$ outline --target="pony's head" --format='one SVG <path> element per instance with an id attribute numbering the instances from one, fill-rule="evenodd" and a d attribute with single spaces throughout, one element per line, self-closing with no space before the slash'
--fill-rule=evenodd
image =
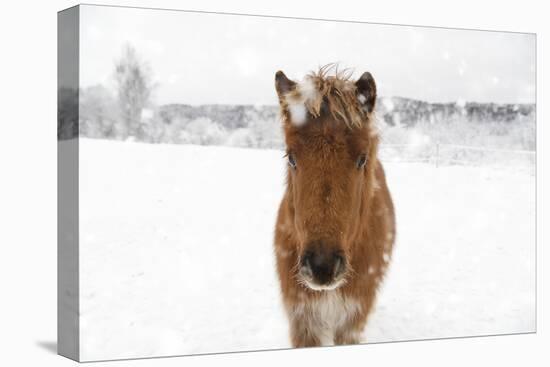
<path id="1" fill-rule="evenodd" d="M 344 284 L 353 271 L 352 266 L 354 240 L 364 228 L 365 222 L 364 215 L 374 184 L 374 167 L 377 163 L 376 152 L 378 140 L 373 113 L 376 97 L 376 85 L 371 73 L 365 73 L 357 80 L 352 80 L 350 74 L 336 71 L 331 75 L 332 67 L 323 67 L 318 72 L 309 74 L 300 82 L 290 81 L 281 70 L 276 73 L 275 82 L 280 104 L 288 158 L 287 197 L 291 214 L 290 221 L 298 244 L 296 274 L 299 282 L 314 290 L 331 290 Z"/>

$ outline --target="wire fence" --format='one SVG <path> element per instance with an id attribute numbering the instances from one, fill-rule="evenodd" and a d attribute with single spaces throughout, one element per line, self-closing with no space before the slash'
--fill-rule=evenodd
<path id="1" fill-rule="evenodd" d="M 379 150 L 379 154 L 382 161 L 389 162 L 428 163 L 434 164 L 437 167 L 445 165 L 482 166 L 509 167 L 534 172 L 536 165 L 536 155 L 535 151 L 523 150 L 511 150 L 452 144 L 433 143 L 429 144 L 414 145 L 408 144 L 382 144 Z"/>

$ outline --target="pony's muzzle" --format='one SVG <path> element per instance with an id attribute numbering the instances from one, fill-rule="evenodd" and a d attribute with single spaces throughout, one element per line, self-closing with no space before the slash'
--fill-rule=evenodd
<path id="1" fill-rule="evenodd" d="M 304 279 L 309 287 L 315 289 L 332 289 L 337 287 L 341 276 L 345 273 L 346 263 L 341 251 L 337 250 L 326 250 L 317 248 L 312 250 L 306 250 L 301 258 L 300 265 L 300 274 Z"/>

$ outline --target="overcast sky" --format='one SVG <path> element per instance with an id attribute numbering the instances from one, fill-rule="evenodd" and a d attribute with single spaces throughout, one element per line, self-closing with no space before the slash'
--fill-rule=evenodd
<path id="1" fill-rule="evenodd" d="M 97 84 L 112 85 L 114 61 L 120 56 L 123 45 L 129 43 L 135 47 L 141 57 L 149 63 L 158 86 L 155 92 L 155 102 L 160 104 L 173 103 L 198 104 L 277 104 L 274 88 L 274 73 L 281 68 L 289 77 L 300 79 L 306 72 L 328 63 L 337 62 L 343 67 L 353 68 L 357 77 L 364 71 L 369 71 L 375 76 L 380 96 L 401 96 L 433 102 L 464 101 L 523 103 L 535 103 L 535 35 L 526 34 L 459 30 L 368 24 L 197 13 L 94 6 L 81 6 L 80 80 L 83 87 Z"/>

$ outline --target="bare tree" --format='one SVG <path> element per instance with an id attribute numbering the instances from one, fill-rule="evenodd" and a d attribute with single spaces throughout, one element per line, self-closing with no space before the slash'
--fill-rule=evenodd
<path id="1" fill-rule="evenodd" d="M 126 45 L 123 49 L 121 57 L 115 64 L 115 72 L 114 77 L 117 88 L 119 108 L 120 110 L 123 129 L 120 133 L 123 140 L 129 136 L 133 136 L 141 140 L 146 137 L 142 136 L 144 132 L 141 119 L 143 109 L 147 107 L 150 103 L 151 96 L 154 86 L 152 81 L 151 72 L 149 65 L 140 59 L 135 50 L 131 45 Z"/>

